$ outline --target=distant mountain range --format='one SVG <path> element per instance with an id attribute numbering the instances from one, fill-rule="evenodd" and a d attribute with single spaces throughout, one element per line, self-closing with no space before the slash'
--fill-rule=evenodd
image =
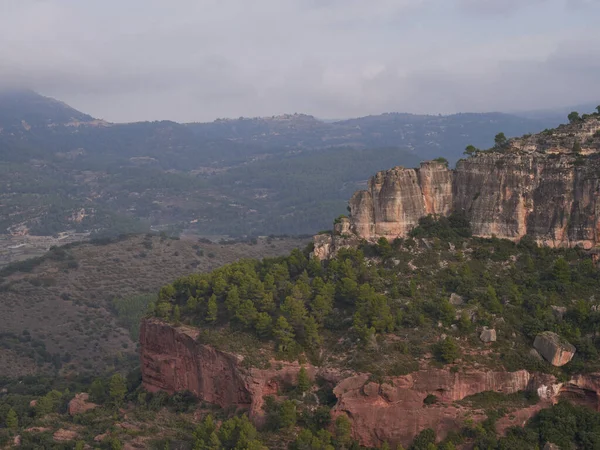
<path id="1" fill-rule="evenodd" d="M 258 118 L 221 119 L 213 122 L 181 124 L 168 121 L 115 124 L 96 119 L 61 102 L 30 91 L 0 92 L 0 233 L 54 234 L 66 230 L 116 233 L 158 227 L 193 228 L 200 233 L 239 235 L 312 233 L 329 225 L 331 217 L 344 211 L 346 199 L 373 172 L 396 165 L 412 166 L 423 160 L 442 156 L 454 163 L 468 144 L 484 149 L 492 145 L 495 134 L 501 131 L 510 137 L 539 131 L 565 121 L 557 115 L 529 113 L 522 116 L 500 113 L 457 114 L 444 116 L 391 113 L 327 123 L 308 115 L 298 114 Z"/>

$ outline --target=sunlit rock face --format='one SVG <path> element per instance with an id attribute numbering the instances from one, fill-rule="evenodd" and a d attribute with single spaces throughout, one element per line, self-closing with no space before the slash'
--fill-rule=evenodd
<path id="1" fill-rule="evenodd" d="M 588 248 L 596 246 L 599 240 L 600 220 L 600 116 L 591 116 L 584 120 L 535 135 L 509 140 L 503 147 L 476 154 L 458 162 L 455 169 L 451 170 L 442 162 L 433 161 L 423 162 L 419 168 L 410 169 L 399 167 L 379 172 L 369 180 L 367 189 L 355 193 L 350 200 L 350 230 L 361 239 L 374 240 L 383 237 L 390 239 L 407 236 L 423 216 L 431 215 L 446 216 L 453 212 L 464 214 L 469 219 L 474 236 L 495 237 L 517 240 L 527 235 L 544 245 L 555 247 L 572 247 L 578 245 Z"/>

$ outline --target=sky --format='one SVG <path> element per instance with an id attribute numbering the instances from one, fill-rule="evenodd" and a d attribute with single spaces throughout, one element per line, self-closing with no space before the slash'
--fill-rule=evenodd
<path id="1" fill-rule="evenodd" d="M 265 116 L 301 112 L 324 118 L 346 118 L 386 112 L 439 113 L 534 110 L 574 105 L 600 99 L 600 0 L 117 0 L 89 1 L 73 0 L 0 0 L 0 88 L 28 88 L 58 99 L 96 117 L 115 122 L 168 119 L 181 122 L 210 121 L 217 118 Z"/>

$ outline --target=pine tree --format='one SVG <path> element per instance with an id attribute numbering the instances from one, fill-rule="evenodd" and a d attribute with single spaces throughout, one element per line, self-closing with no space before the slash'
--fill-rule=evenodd
<path id="1" fill-rule="evenodd" d="M 294 346 L 295 340 L 295 336 L 294 332 L 292 328 L 284 316 L 280 316 L 277 320 L 273 332 L 277 341 L 278 349 L 281 352 L 286 352 L 290 350 Z"/>
<path id="2" fill-rule="evenodd" d="M 287 400 L 282 403 L 280 410 L 280 424 L 282 428 L 291 428 L 296 425 L 297 419 L 297 413 L 296 406 L 294 402 L 290 400 Z"/>
<path id="3" fill-rule="evenodd" d="M 298 373 L 297 380 L 297 389 L 300 393 L 304 393 L 308 391 L 310 388 L 311 384 L 310 379 L 306 370 L 304 367 L 301 367 Z"/>
<path id="4" fill-rule="evenodd" d="M 174 323 L 179 326 L 181 318 L 181 314 L 179 305 L 176 305 L 174 308 L 173 317 Z"/>
<path id="5" fill-rule="evenodd" d="M 208 323 L 212 323 L 216 322 L 218 314 L 218 309 L 217 298 L 214 294 L 209 298 L 207 306 L 206 320 Z"/>
<path id="6" fill-rule="evenodd" d="M 11 408 L 8 412 L 6 416 L 5 423 L 7 428 L 14 430 L 18 428 L 19 421 L 18 418 L 17 414 L 15 410 Z"/>
<path id="7" fill-rule="evenodd" d="M 109 394 L 112 402 L 117 407 L 122 405 L 127 391 L 125 380 L 120 374 L 116 374 L 111 377 L 109 387 Z"/>
<path id="8" fill-rule="evenodd" d="M 272 319 L 267 312 L 262 312 L 257 315 L 257 319 L 255 324 L 255 328 L 257 333 L 260 337 L 267 337 L 271 334 L 272 328 Z"/>

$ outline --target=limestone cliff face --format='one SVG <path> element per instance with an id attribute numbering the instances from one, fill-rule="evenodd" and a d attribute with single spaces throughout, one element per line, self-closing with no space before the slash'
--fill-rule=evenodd
<path id="1" fill-rule="evenodd" d="M 528 235 L 545 245 L 556 247 L 569 247 L 581 245 L 588 249 L 598 244 L 600 224 L 600 177 L 597 160 L 589 158 L 585 165 L 575 165 L 575 158 L 569 155 L 511 154 L 489 153 L 459 161 L 454 174 L 453 189 L 453 210 L 464 213 L 471 222 L 473 233 L 478 236 L 506 238 L 516 240 Z"/>
<path id="2" fill-rule="evenodd" d="M 368 239 L 384 236 L 389 237 L 404 236 L 418 223 L 418 219 L 429 214 L 445 215 L 449 213 L 452 207 L 452 173 L 444 164 L 435 162 L 424 162 L 419 169 L 409 169 L 397 167 L 387 171 L 380 172 L 370 179 L 367 191 L 360 191 L 354 194 L 349 203 L 351 214 L 351 229 L 359 236 Z"/>
<path id="3" fill-rule="evenodd" d="M 407 447 L 418 433 L 427 428 L 434 428 L 441 439 L 450 431 L 458 431 L 467 419 L 484 420 L 484 412 L 454 403 L 471 395 L 486 391 L 495 391 L 508 394 L 524 390 L 535 390 L 540 397 L 540 404 L 514 412 L 501 423 L 501 431 L 513 425 L 520 425 L 542 408 L 562 397 L 597 409 L 600 390 L 600 374 L 578 375 L 567 383 L 559 383 L 553 376 L 523 371 L 511 372 L 480 370 L 461 371 L 453 373 L 448 369 L 421 370 L 404 376 L 390 378 L 381 384 L 373 382 L 369 374 L 345 374 L 333 369 L 305 366 L 310 376 L 325 379 L 333 386 L 337 401 L 332 411 L 334 416 L 345 414 L 351 419 L 353 436 L 365 446 L 379 446 L 386 441 L 394 445 L 400 443 Z M 162 390 L 171 393 L 188 390 L 203 400 L 226 408 L 234 406 L 249 410 L 250 419 L 261 426 L 263 418 L 262 406 L 266 395 L 278 395 L 282 383 L 295 383 L 300 366 L 296 363 L 273 362 L 268 369 L 244 368 L 241 357 L 197 342 L 198 330 L 182 326 L 176 327 L 155 319 L 143 320 L 140 337 L 142 378 L 144 386 L 149 391 Z M 438 397 L 438 404 L 426 406 L 423 400 L 430 394 Z"/>
<path id="4" fill-rule="evenodd" d="M 358 238 L 369 239 L 405 237 L 417 225 L 420 218 L 429 214 L 447 215 L 453 212 L 463 213 L 470 221 L 474 235 L 484 237 L 494 236 L 515 240 L 527 235 L 544 245 L 556 247 L 571 247 L 579 245 L 589 249 L 600 243 L 600 116 L 594 116 L 579 123 L 562 126 L 557 129 L 531 136 L 510 140 L 501 151 L 480 152 L 457 163 L 455 170 L 450 170 L 443 164 L 435 162 L 422 163 L 419 169 L 395 168 L 380 172 L 370 179 L 367 190 L 356 192 L 350 200 L 350 229 Z M 324 248 L 320 253 L 327 254 Z"/>

